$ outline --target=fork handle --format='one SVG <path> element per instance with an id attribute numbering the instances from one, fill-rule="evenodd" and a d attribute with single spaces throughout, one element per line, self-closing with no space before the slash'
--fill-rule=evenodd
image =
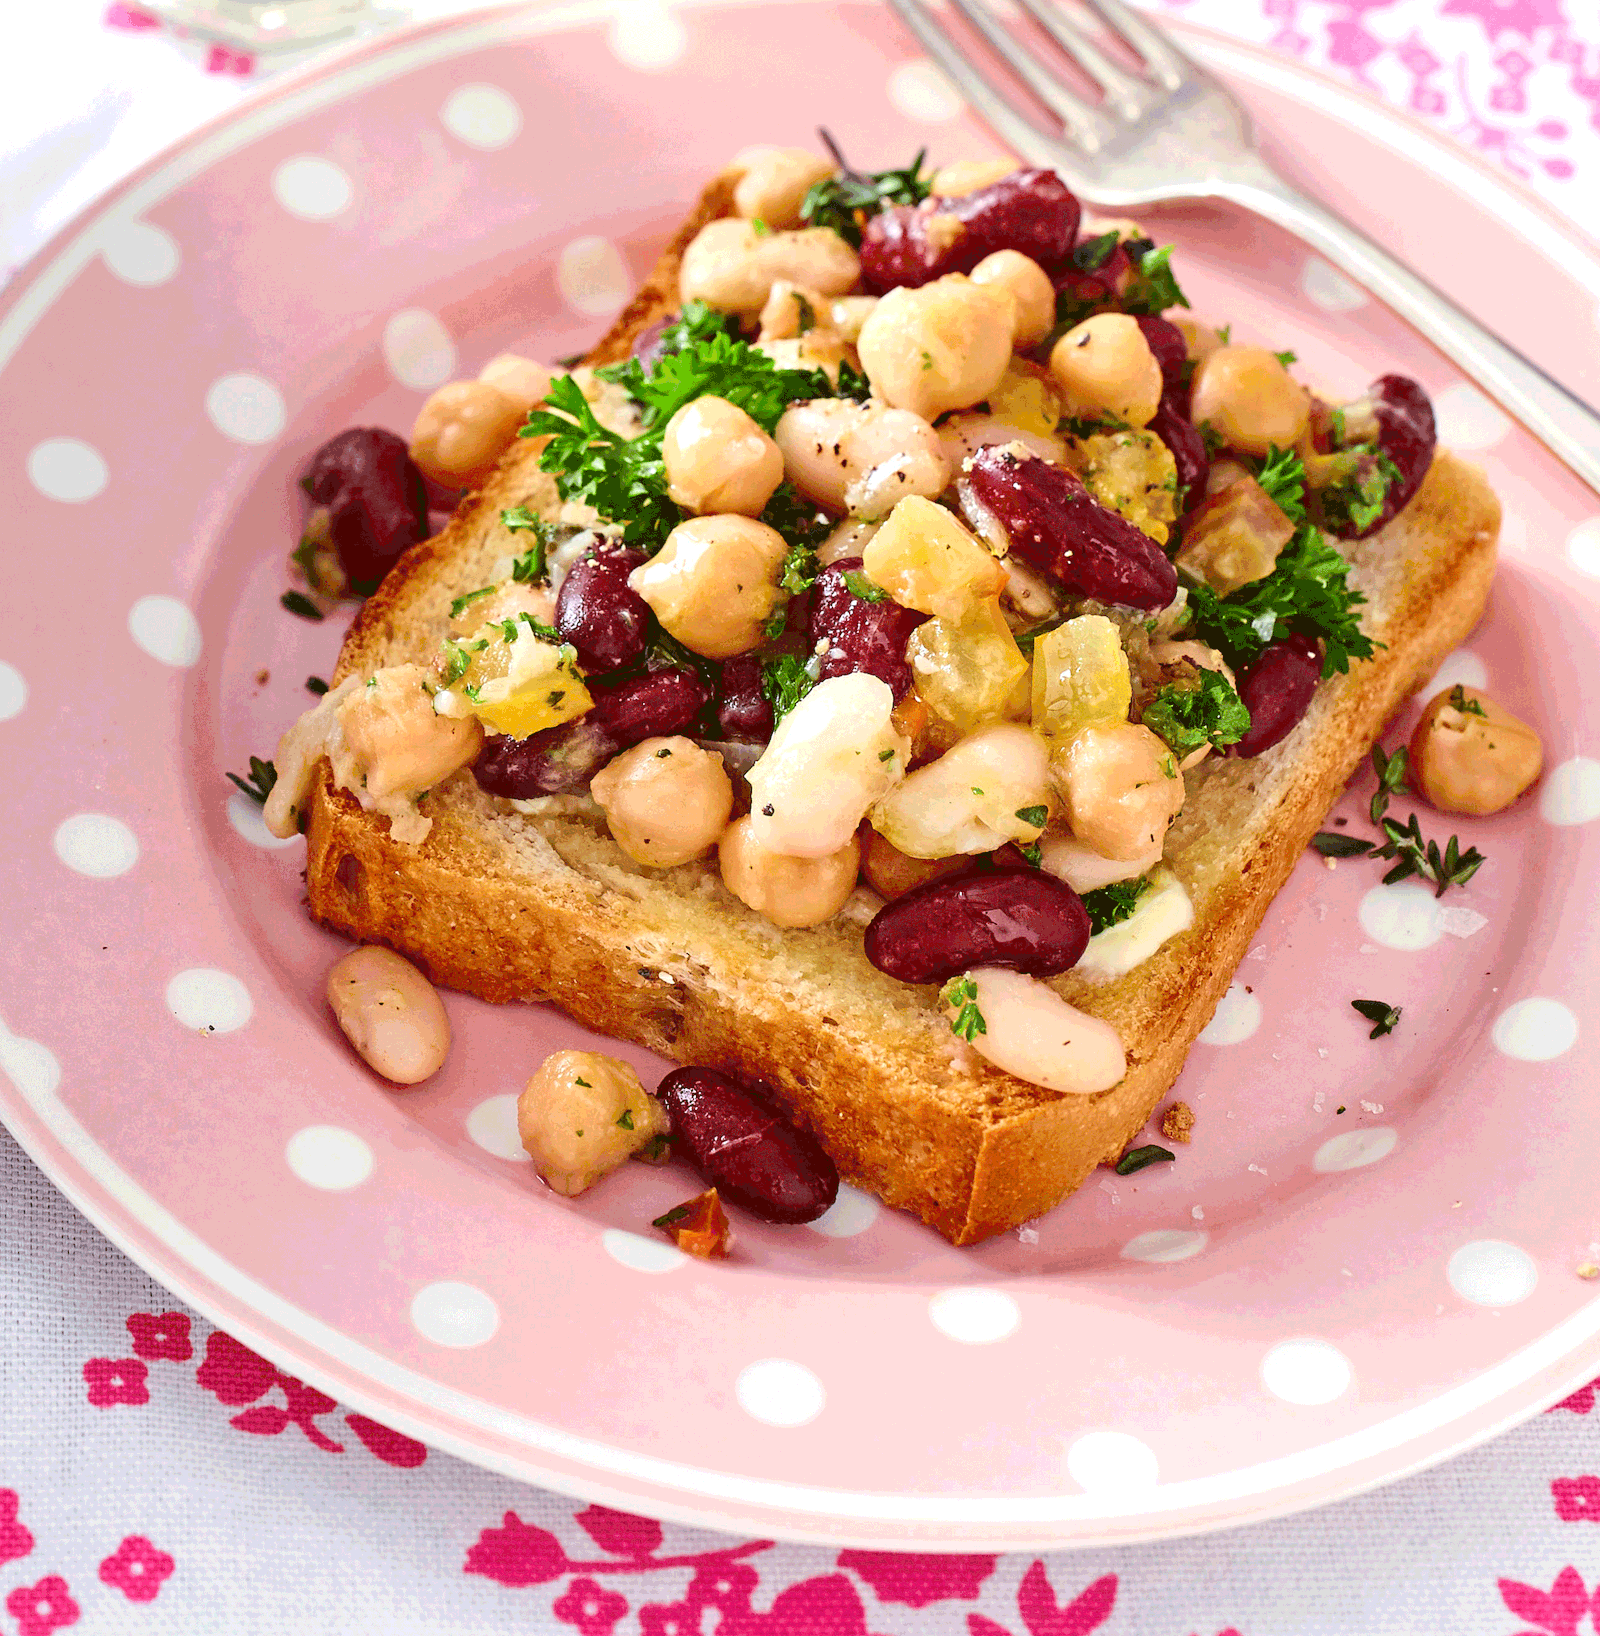
<path id="1" fill-rule="evenodd" d="M 1261 179 L 1231 181 L 1215 191 L 1286 229 L 1314 248 L 1414 326 L 1539 439 L 1590 487 L 1600 492 L 1600 415 L 1524 356 L 1482 326 L 1434 286 L 1406 268 L 1355 227 L 1263 168 Z"/>

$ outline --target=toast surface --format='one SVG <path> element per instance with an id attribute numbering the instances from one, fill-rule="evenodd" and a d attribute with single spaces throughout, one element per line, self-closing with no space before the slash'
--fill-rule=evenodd
<path id="1" fill-rule="evenodd" d="M 781 931 L 727 893 L 713 860 L 655 872 L 628 860 L 585 800 L 556 797 L 530 812 L 482 792 L 466 769 L 430 793 L 431 832 L 419 848 L 400 844 L 321 768 L 308 812 L 307 896 L 319 921 L 362 942 L 384 942 L 417 961 L 437 982 L 497 1002 L 551 1000 L 594 1030 L 635 1041 L 683 1063 L 759 1070 L 814 1130 L 846 1179 L 917 1215 L 955 1244 L 970 1244 L 1045 1212 L 1121 1151 L 1170 1088 L 1278 890 L 1385 722 L 1478 621 L 1493 573 L 1500 506 L 1481 473 L 1441 448 L 1421 489 L 1397 519 L 1369 540 L 1341 543 L 1378 654 L 1320 687 L 1305 719 L 1277 746 L 1249 761 L 1212 756 L 1186 775 L 1187 803 L 1168 836 L 1166 859 L 1194 899 L 1195 923 L 1124 977 L 1101 985 L 1069 972 L 1052 985 L 1073 1004 L 1112 1023 L 1125 1043 L 1129 1072 L 1113 1089 L 1089 1097 L 1045 1091 L 986 1065 L 955 1038 L 935 1004 L 935 990 L 902 984 L 877 971 L 863 956 L 860 932 L 879 900 L 862 890 L 835 921 L 807 931 Z M 552 514 L 559 500 L 532 444 L 515 442 L 483 489 L 467 497 L 441 534 L 410 549 L 363 606 L 346 639 L 334 679 L 433 655 L 447 630 L 451 599 L 485 583 L 494 564 L 517 549 L 499 514 L 521 504 Z M 706 221 L 729 212 L 732 181 L 715 178 L 637 296 L 586 362 L 624 358 L 634 335 L 674 308 L 681 251 Z"/>

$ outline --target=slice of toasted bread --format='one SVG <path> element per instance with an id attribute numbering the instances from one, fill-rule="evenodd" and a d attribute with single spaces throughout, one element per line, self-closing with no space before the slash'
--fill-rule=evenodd
<path id="1" fill-rule="evenodd" d="M 312 913 L 330 928 L 404 951 L 441 983 L 496 1002 L 550 999 L 591 1028 L 640 1043 L 684 1063 L 759 1070 L 814 1129 L 846 1179 L 917 1215 L 956 1244 L 970 1244 L 1047 1211 L 1127 1145 L 1175 1079 L 1277 891 L 1384 723 L 1480 618 L 1494 568 L 1500 505 L 1479 471 L 1441 450 L 1422 488 L 1396 522 L 1347 550 L 1378 656 L 1320 688 L 1305 720 L 1280 744 L 1255 760 L 1210 759 L 1187 775 L 1189 800 L 1169 836 L 1166 857 L 1194 898 L 1195 924 L 1125 976 L 1099 987 L 1070 972 L 1054 984 L 1069 1001 L 1113 1023 L 1125 1043 L 1129 1072 L 1115 1088 L 1091 1097 L 1052 1093 L 986 1066 L 954 1038 L 931 989 L 908 986 L 880 974 L 862 955 L 863 911 L 807 931 L 778 930 L 723 889 L 713 860 L 658 872 L 631 863 L 590 815 L 528 815 L 483 792 L 464 770 L 429 795 L 433 829 L 420 848 L 400 844 L 322 769 L 309 810 L 307 884 Z M 359 613 L 341 653 L 336 679 L 437 653 L 452 598 L 484 584 L 492 564 L 516 549 L 498 518 L 503 507 L 557 503 L 532 446 L 515 443 L 483 490 L 467 498 L 442 534 L 409 550 Z M 724 175 L 711 184 L 639 294 L 587 361 L 620 359 L 639 331 L 676 306 L 677 261 L 699 227 L 730 209 L 731 181 Z"/>

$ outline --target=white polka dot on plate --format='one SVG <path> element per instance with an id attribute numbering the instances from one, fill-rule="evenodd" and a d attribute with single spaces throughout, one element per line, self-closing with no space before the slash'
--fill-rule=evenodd
<path id="1" fill-rule="evenodd" d="M 820 1217 L 806 1225 L 816 1233 L 833 1238 L 854 1237 L 872 1226 L 879 1216 L 880 1208 L 878 1200 L 871 1195 L 841 1183 L 835 1203 Z"/>
<path id="2" fill-rule="evenodd" d="M 109 469 L 104 459 L 96 449 L 81 439 L 70 437 L 55 437 L 44 440 L 32 448 L 25 462 L 28 476 L 35 489 L 47 498 L 68 503 L 82 503 L 97 497 L 105 488 L 109 479 Z"/>
<path id="3" fill-rule="evenodd" d="M 1538 1062 L 1551 1060 L 1562 1055 L 1576 1043 L 1579 1030 L 1577 1018 L 1570 1008 L 1558 1000 L 1536 996 L 1516 1002 L 1501 1013 L 1494 1023 L 1491 1035 L 1494 1046 L 1504 1055 L 1520 1061 Z"/>
<path id="4" fill-rule="evenodd" d="M 1358 907 L 1358 918 L 1363 931 L 1375 942 L 1389 949 L 1413 952 L 1432 946 L 1445 934 L 1439 919 L 1439 904 L 1432 890 L 1413 880 L 1372 887 L 1364 894 Z"/>
<path id="5" fill-rule="evenodd" d="M 1253 994 L 1247 993 L 1243 985 L 1235 983 L 1230 985 L 1209 1022 L 1197 1037 L 1200 1043 L 1216 1046 L 1223 1046 L 1241 1043 L 1255 1034 L 1262 1020 L 1262 1008 L 1260 1002 Z"/>
<path id="6" fill-rule="evenodd" d="M 1328 1139 L 1319 1146 L 1311 1161 L 1313 1170 L 1320 1173 L 1336 1173 L 1365 1167 L 1381 1161 L 1393 1151 L 1398 1141 L 1398 1132 L 1389 1126 L 1374 1126 L 1346 1132 Z"/>
<path id="7" fill-rule="evenodd" d="M 634 1271 L 650 1274 L 666 1273 L 686 1264 L 688 1258 L 681 1250 L 662 1240 L 654 1240 L 625 1230 L 610 1228 L 602 1232 L 601 1243 L 606 1253 L 619 1264 Z"/>
<path id="8" fill-rule="evenodd" d="M 1432 678 L 1420 691 L 1420 697 L 1426 699 L 1447 688 L 1459 685 L 1482 689 L 1487 687 L 1488 681 L 1487 667 L 1479 656 L 1463 647 L 1454 651 L 1446 657 Z"/>
<path id="9" fill-rule="evenodd" d="M 374 1166 L 373 1152 L 367 1142 L 355 1133 L 339 1126 L 318 1125 L 302 1128 L 289 1138 L 285 1150 L 286 1163 L 297 1178 L 318 1190 L 341 1191 L 355 1187 L 368 1178 Z"/>
<path id="10" fill-rule="evenodd" d="M 677 63 L 687 51 L 687 33 L 681 21 L 665 7 L 650 0 L 632 0 L 620 8 L 608 33 L 608 43 L 614 56 L 626 66 L 645 72 L 660 71 Z"/>
<path id="11" fill-rule="evenodd" d="M 274 836 L 264 823 L 261 805 L 237 790 L 228 799 L 227 812 L 231 826 L 246 842 L 266 850 L 282 849 L 294 846 L 301 838 L 298 834 L 287 837 Z"/>
<path id="12" fill-rule="evenodd" d="M 1332 313 L 1347 313 L 1356 311 L 1368 305 L 1370 299 L 1366 291 L 1329 263 L 1318 256 L 1310 256 L 1303 265 L 1300 277 L 1300 287 L 1309 300 L 1321 310 Z"/>
<path id="13" fill-rule="evenodd" d="M 1155 1452 L 1141 1440 L 1129 1434 L 1112 1431 L 1093 1431 L 1080 1436 L 1069 1447 L 1066 1461 L 1069 1474 L 1088 1493 L 1109 1495 L 1138 1493 L 1154 1487 L 1158 1481 L 1159 1467 Z"/>
<path id="14" fill-rule="evenodd" d="M 1260 1367 L 1260 1377 L 1267 1390 L 1285 1402 L 1302 1406 L 1318 1406 L 1332 1402 L 1346 1392 L 1353 1381 L 1353 1370 L 1347 1358 L 1332 1343 L 1316 1338 L 1296 1338 L 1277 1343 L 1264 1355 Z"/>
<path id="15" fill-rule="evenodd" d="M 937 1329 L 951 1339 L 970 1345 L 990 1344 L 1005 1339 L 1015 1332 L 1020 1323 L 1020 1310 L 1015 1299 L 1002 1291 L 979 1287 L 961 1287 L 939 1291 L 929 1302 L 930 1318 Z"/>
<path id="16" fill-rule="evenodd" d="M 946 76 L 928 59 L 918 59 L 900 65 L 891 72 L 887 87 L 888 97 L 894 108 L 907 118 L 925 123 L 944 123 L 958 118 L 965 109 L 965 102 Z"/>
<path id="17" fill-rule="evenodd" d="M 1130 1240 L 1122 1248 L 1119 1255 L 1125 1259 L 1149 1263 L 1169 1263 L 1188 1259 L 1200 1253 L 1207 1245 L 1209 1236 L 1204 1230 L 1156 1229 L 1141 1234 Z"/>
<path id="18" fill-rule="evenodd" d="M 1540 791 L 1540 813 L 1546 822 L 1563 827 L 1589 823 L 1600 817 L 1600 761 L 1587 757 L 1575 757 L 1559 764 L 1545 772 Z"/>
<path id="19" fill-rule="evenodd" d="M 1464 383 L 1457 383 L 1445 388 L 1434 396 L 1433 403 L 1439 439 L 1442 444 L 1464 451 L 1479 451 L 1488 449 L 1499 443 L 1511 429 L 1512 421 L 1496 404 L 1475 387 Z"/>
<path id="20" fill-rule="evenodd" d="M 180 1023 L 199 1032 L 211 1034 L 232 1032 L 244 1026 L 252 1016 L 253 1006 L 246 986 L 232 974 L 212 968 L 190 968 L 176 974 L 168 983 L 165 994 L 167 1006 Z"/>
<path id="21" fill-rule="evenodd" d="M 506 1160 L 531 1162 L 519 1136 L 517 1113 L 518 1098 L 515 1094 L 507 1093 L 489 1098 L 477 1104 L 467 1116 L 465 1127 L 469 1136 L 477 1146 L 495 1156 Z"/>
<path id="22" fill-rule="evenodd" d="M 563 298 L 574 310 L 589 316 L 604 317 L 615 313 L 627 299 L 631 290 L 631 279 L 622 257 L 614 243 L 597 236 L 585 236 L 570 242 L 561 250 L 557 266 L 557 284 Z"/>
<path id="23" fill-rule="evenodd" d="M 442 1346 L 468 1349 L 486 1343 L 498 1331 L 500 1316 L 496 1304 L 484 1291 L 464 1282 L 447 1280 L 429 1284 L 417 1292 L 410 1305 L 410 1318 L 413 1326 L 424 1338 Z"/>
<path id="24" fill-rule="evenodd" d="M 1464 1245 L 1451 1256 L 1446 1268 L 1447 1281 L 1458 1296 L 1474 1304 L 1487 1307 L 1504 1307 L 1518 1303 L 1533 1293 L 1538 1281 L 1538 1268 L 1531 1256 L 1517 1245 L 1499 1240 L 1479 1240 Z"/>
<path id="25" fill-rule="evenodd" d="M 136 601 L 129 613 L 129 630 L 135 643 L 147 654 L 165 664 L 180 668 L 192 667 L 199 659 L 202 649 L 202 638 L 198 621 L 186 605 L 171 596 L 149 595 Z"/>
<path id="26" fill-rule="evenodd" d="M 331 161 L 317 155 L 299 155 L 281 162 L 272 174 L 272 190 L 279 204 L 292 215 L 307 221 L 325 221 L 336 217 L 348 208 L 353 196 L 353 187 L 350 179 L 340 167 Z"/>
<path id="27" fill-rule="evenodd" d="M 25 679 L 15 666 L 0 660 L 0 721 L 9 720 L 20 714 L 27 701 L 28 691 Z"/>
<path id="28" fill-rule="evenodd" d="M 278 388 L 262 376 L 249 372 L 236 372 L 219 377 L 206 392 L 205 411 L 217 430 L 233 441 L 248 445 L 260 445 L 271 441 L 282 432 L 287 418 L 286 405 Z"/>
<path id="29" fill-rule="evenodd" d="M 64 820 L 54 832 L 53 846 L 60 861 L 79 874 L 98 879 L 116 878 L 131 869 L 139 857 L 139 844 L 133 830 L 118 818 L 98 813 L 78 813 Z"/>
<path id="30" fill-rule="evenodd" d="M 387 365 L 393 378 L 402 385 L 420 390 L 432 390 L 451 379 L 456 370 L 458 355 L 454 340 L 438 318 L 427 310 L 413 308 L 399 311 L 391 316 L 385 326 L 382 345 Z"/>
<path id="31" fill-rule="evenodd" d="M 0 1021 L 0 1067 L 21 1094 L 31 1097 L 44 1097 L 53 1094 L 59 1086 L 61 1073 L 59 1061 L 51 1051 L 39 1041 L 10 1033 Z"/>
<path id="32" fill-rule="evenodd" d="M 826 1393 L 820 1380 L 811 1370 L 791 1359 L 769 1358 L 748 1365 L 738 1376 L 735 1385 L 735 1394 L 740 1406 L 753 1418 L 774 1427 L 793 1428 L 807 1424 L 821 1413 L 826 1401 Z"/>
<path id="33" fill-rule="evenodd" d="M 441 109 L 440 117 L 447 130 L 465 144 L 481 151 L 494 151 L 508 146 L 520 132 L 523 122 L 520 107 L 509 93 L 492 84 L 476 83 L 460 87 L 451 93 Z"/>
<path id="34" fill-rule="evenodd" d="M 1591 576 L 1600 577 L 1600 518 L 1594 518 L 1578 525 L 1569 535 L 1566 542 L 1566 553 L 1570 562 L 1578 571 Z"/>
<path id="35" fill-rule="evenodd" d="M 135 218 L 109 224 L 102 233 L 101 254 L 113 275 L 124 283 L 139 287 L 154 287 L 170 281 L 179 270 L 181 255 L 177 242 L 165 229 Z"/>

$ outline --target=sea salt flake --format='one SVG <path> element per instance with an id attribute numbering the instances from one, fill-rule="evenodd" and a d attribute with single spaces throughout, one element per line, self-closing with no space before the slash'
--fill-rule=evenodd
<path id="1" fill-rule="evenodd" d="M 1367 1113 L 1376 1115 L 1384 1113 L 1384 1106 L 1383 1104 L 1363 1099 L 1360 1103 L 1361 1108 Z"/>
<path id="2" fill-rule="evenodd" d="M 1268 1173 L 1264 1168 L 1251 1162 L 1247 1167 L 1248 1171 L 1260 1174 L 1265 1177 Z"/>
<path id="3" fill-rule="evenodd" d="M 1329 1053 L 1326 1048 L 1319 1047 L 1317 1050 L 1318 1057 L 1322 1059 L 1326 1059 Z"/>
<path id="4" fill-rule="evenodd" d="M 1378 946 L 1370 943 L 1364 943 L 1359 946 L 1358 952 L 1365 954 L 1380 953 Z"/>
<path id="5" fill-rule="evenodd" d="M 1266 961 L 1269 957 L 1269 952 L 1265 945 L 1258 945 L 1249 950 L 1246 958 L 1257 961 Z"/>
<path id="6" fill-rule="evenodd" d="M 1462 906 L 1451 906 L 1440 909 L 1437 913 L 1437 923 L 1444 932 L 1459 938 L 1466 938 L 1475 934 L 1488 924 L 1488 918 L 1473 909 Z"/>
<path id="7" fill-rule="evenodd" d="M 1204 1219 L 1203 1207 L 1196 1205 L 1191 1210 L 1192 1219 L 1199 1221 Z"/>
<path id="8" fill-rule="evenodd" d="M 1027 1226 L 1017 1228 L 1017 1236 L 1020 1242 L 1026 1245 L 1037 1245 L 1040 1240 L 1039 1232 L 1035 1229 Z"/>

